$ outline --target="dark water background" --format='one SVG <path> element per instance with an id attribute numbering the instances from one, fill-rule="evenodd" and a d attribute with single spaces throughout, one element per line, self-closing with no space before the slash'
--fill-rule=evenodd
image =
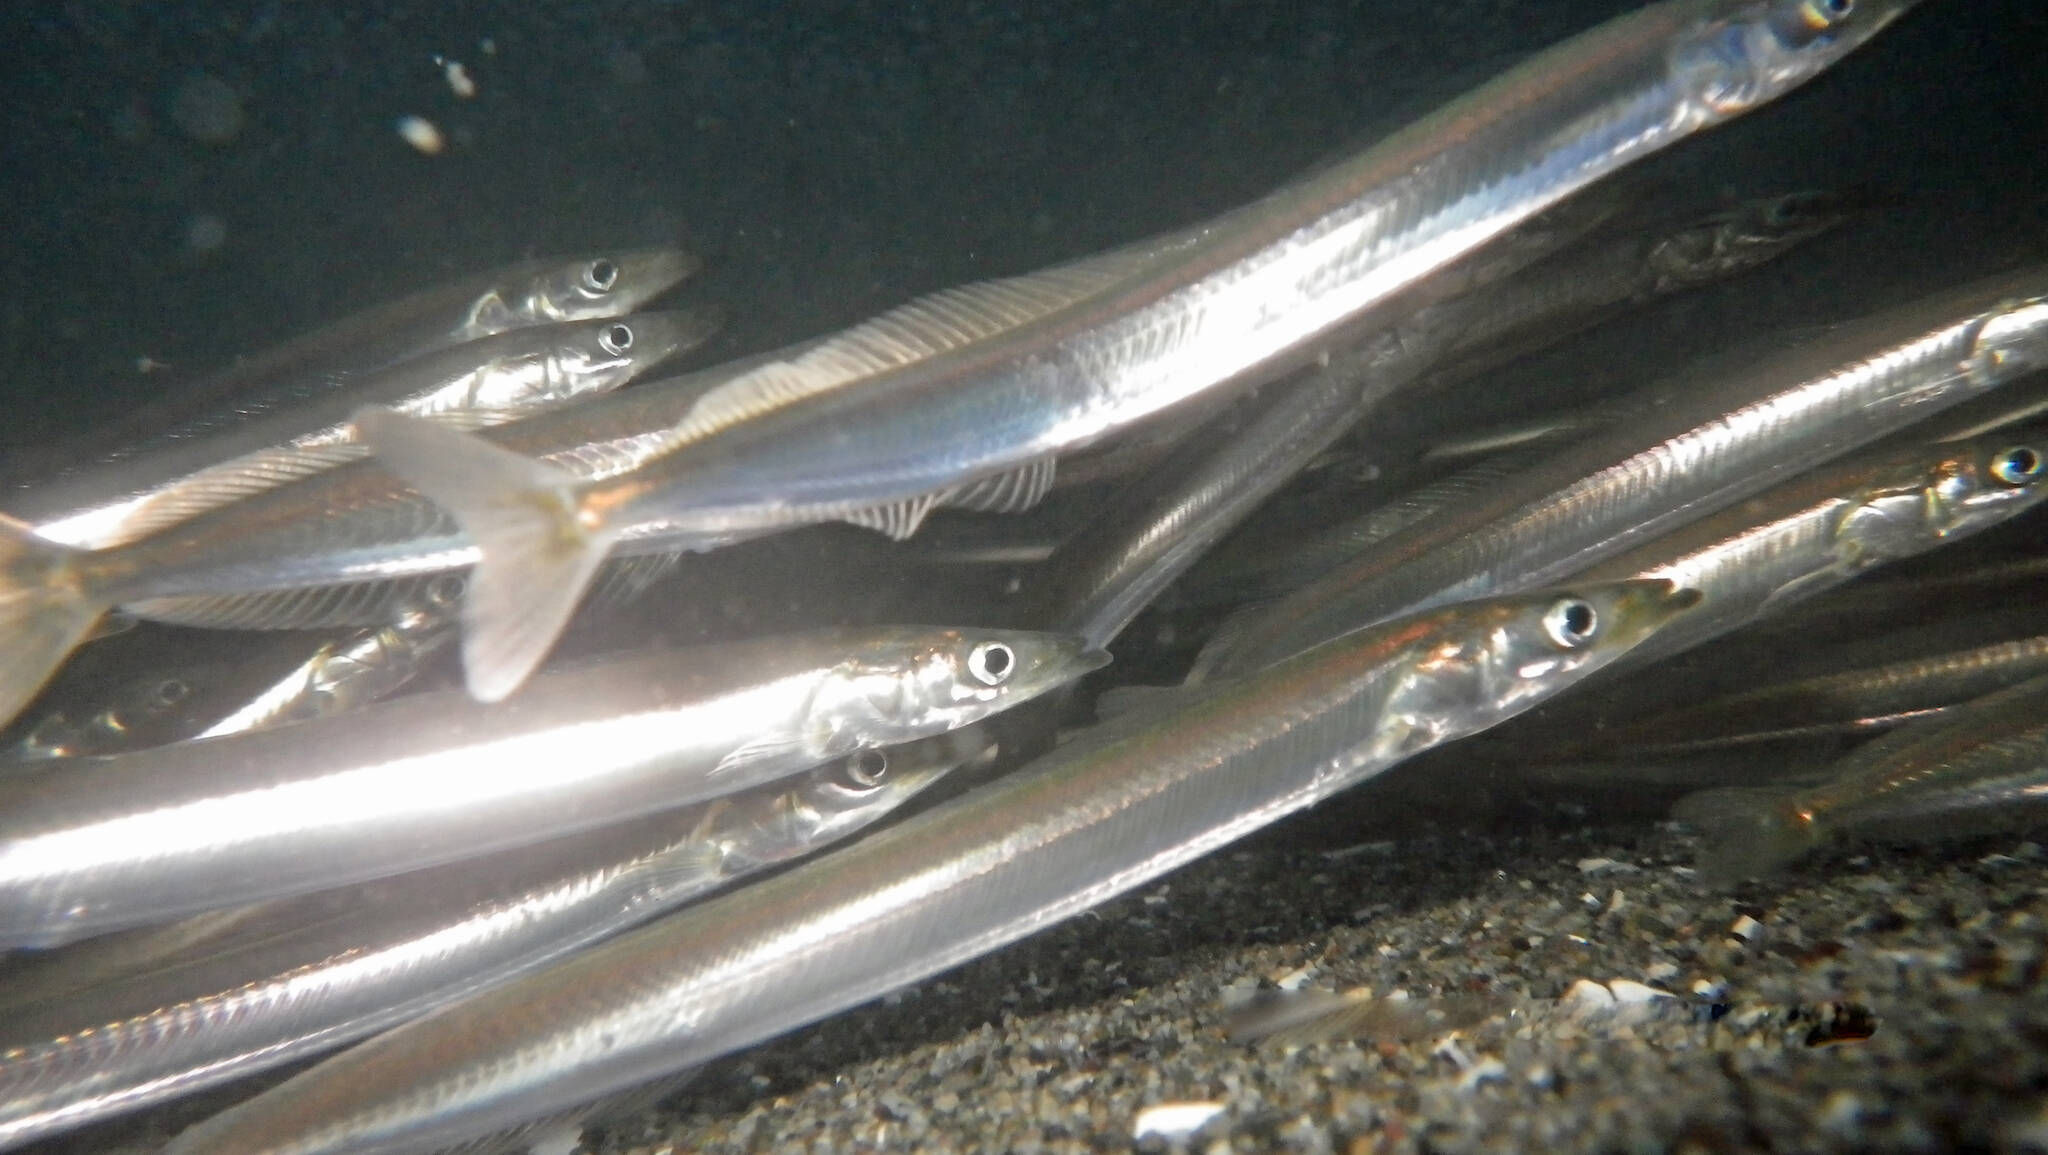
<path id="1" fill-rule="evenodd" d="M 181 378 L 384 297 L 525 256 L 684 241 L 708 261 L 686 298 L 723 302 L 734 318 L 712 359 L 831 330 L 930 289 L 1039 266 L 1209 216 L 1379 134 L 1537 47 L 1634 5 L 1624 0 L 1228 3 L 882 3 L 592 2 L 569 4 L 92 3 L 30 0 L 0 10 L 1 233 L 0 448 L 46 441 L 177 386 Z M 1820 318 L 1879 281 L 1921 285 L 2044 252 L 2048 7 L 2037 0 L 1933 0 L 1809 91 L 1658 161 L 1658 174 L 1692 195 L 1864 187 L 1890 198 L 1880 222 L 1817 253 L 1784 300 L 1681 329 Z M 180 92 L 218 94 L 224 85 L 242 118 L 229 140 L 199 140 L 175 118 Z M 439 157 L 416 154 L 393 128 L 408 113 L 434 120 L 451 142 Z M 462 60 L 480 90 L 457 101 L 434 58 Z M 210 220 L 224 232 L 216 249 L 193 244 Z"/>

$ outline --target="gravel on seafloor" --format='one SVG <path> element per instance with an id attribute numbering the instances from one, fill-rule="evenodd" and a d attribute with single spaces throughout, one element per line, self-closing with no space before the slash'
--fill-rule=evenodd
<path id="1" fill-rule="evenodd" d="M 654 1111 L 588 1134 L 585 1150 L 615 1155 L 748 1151 L 1769 1151 L 2048 1149 L 2048 1005 L 2038 979 L 2048 948 L 2048 855 L 2016 837 L 1931 850 L 1846 850 L 1814 857 L 1787 879 L 1714 895 L 1691 877 L 1692 836 L 1669 825 L 1631 830 L 1547 829 L 1503 837 L 1450 833 L 1346 845 L 1329 820 L 1312 816 L 1204 860 L 1109 906 L 900 994 L 709 1067 L 689 1088 Z M 1232 1045 L 1224 1031 L 1226 1001 L 1252 987 L 1305 987 L 1478 997 L 1499 1009 L 1461 1030 L 1283 1045 Z M 1137 1135 L 1141 1121 L 1203 1119 L 1195 1131 Z"/>

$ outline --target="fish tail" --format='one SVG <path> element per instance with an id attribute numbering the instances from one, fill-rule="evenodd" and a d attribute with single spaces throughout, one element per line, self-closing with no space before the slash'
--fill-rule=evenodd
<path id="1" fill-rule="evenodd" d="M 27 523 L 0 515 L 0 724 L 11 719 L 27 705 L 75 647 L 88 637 L 108 606 L 86 592 L 74 561 L 84 552 L 41 538 Z"/>
<path id="2" fill-rule="evenodd" d="M 382 464 L 455 517 L 481 553 L 464 594 L 462 650 L 468 691 L 479 701 L 498 701 L 516 690 L 545 657 L 566 624 L 611 544 L 611 533 L 581 518 L 574 474 L 441 424 L 373 407 L 355 415 L 355 427 Z"/>
<path id="3" fill-rule="evenodd" d="M 1766 787 L 1730 787 L 1697 792 L 1680 799 L 1673 807 L 1672 817 L 1699 830 L 1703 842 L 1697 866 L 1700 879 L 1716 889 L 1778 871 L 1818 846 L 1823 836 L 1812 815 L 1800 806 L 1796 792 Z"/>

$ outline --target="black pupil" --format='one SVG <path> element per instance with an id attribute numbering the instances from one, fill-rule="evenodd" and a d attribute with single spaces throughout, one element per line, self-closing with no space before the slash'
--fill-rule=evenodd
<path id="1" fill-rule="evenodd" d="M 878 781 L 887 768 L 887 757 L 880 750 L 864 750 L 850 756 L 847 764 L 850 777 L 857 783 L 863 785 L 871 785 Z"/>
<path id="2" fill-rule="evenodd" d="M 2017 448 L 2008 452 L 2006 459 L 2006 468 L 2011 475 L 2018 477 L 2030 476 L 2040 468 L 2040 458 L 2033 450 L 2026 448 Z"/>
<path id="3" fill-rule="evenodd" d="M 607 338 L 614 349 L 621 351 L 631 348 L 632 343 L 632 332 L 626 325 L 616 325 L 607 330 Z"/>
<path id="4" fill-rule="evenodd" d="M 1001 677 L 1010 667 L 1010 655 L 1006 648 L 995 646 L 984 651 L 983 666 L 988 675 L 992 677 Z"/>
<path id="5" fill-rule="evenodd" d="M 600 290 L 607 290 L 613 286 L 617 276 L 617 267 L 609 261 L 597 261 L 591 265 L 588 271 L 588 280 L 591 285 Z"/>
<path id="6" fill-rule="evenodd" d="M 1594 616 L 1592 608 L 1584 603 L 1575 603 L 1565 607 L 1562 617 L 1562 625 L 1565 632 L 1573 636 L 1582 636 L 1590 632 L 1593 626 Z"/>
<path id="7" fill-rule="evenodd" d="M 181 681 L 175 680 L 169 680 L 159 685 L 157 692 L 158 701 L 165 705 L 173 705 L 187 697 L 190 691 L 189 687 Z"/>

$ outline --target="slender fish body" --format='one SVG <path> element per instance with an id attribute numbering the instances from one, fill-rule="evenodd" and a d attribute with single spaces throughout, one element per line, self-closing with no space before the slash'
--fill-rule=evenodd
<path id="1" fill-rule="evenodd" d="M 108 605 L 120 604 L 136 615 L 181 624 L 231 628 L 309 628 L 344 625 L 383 626 L 431 592 L 434 583 L 471 566 L 478 554 L 452 516 L 371 461 L 354 461 L 251 494 L 123 545 L 95 551 L 49 551 L 22 524 L 0 518 L 0 570 L 46 587 L 9 591 L 0 579 L 0 647 L 12 639 L 42 656 L 0 666 L 0 717 L 16 709 Z M 529 469 L 528 454 L 577 477 L 599 478 L 629 470 L 678 447 L 883 370 L 990 336 L 1047 312 L 1185 244 L 1185 238 L 1169 237 L 1044 272 L 938 294 L 822 341 L 667 380 L 477 433 Z M 974 487 L 951 500 L 977 509 L 1017 508 L 1036 499 L 1048 477 L 1033 485 Z M 620 553 L 645 557 L 714 543 L 657 534 L 627 535 Z M 311 450 L 322 465 L 331 450 Z"/>
<path id="2" fill-rule="evenodd" d="M 281 676 L 255 692 L 193 737 L 216 737 L 349 712 L 384 699 L 411 682 L 425 668 L 428 661 L 455 640 L 456 624 L 451 607 L 428 605 L 401 610 L 389 625 L 319 642 L 306 657 Z"/>
<path id="3" fill-rule="evenodd" d="M 117 945 L 125 958 L 93 960 L 99 939 L 52 958 L 56 990 L 22 999 L 23 976 L 9 980 L 18 1006 L 0 1032 L 0 1149 L 344 1044 L 522 973 L 755 871 L 802 856 L 868 826 L 957 766 L 991 751 L 972 728 L 898 747 L 869 750 L 793 780 L 512 854 L 384 881 L 350 891 L 268 903 L 240 918 L 223 938 L 199 932 L 161 956 L 146 949 L 165 934 Z M 80 968 L 112 975 L 81 989 L 63 980 Z"/>
<path id="4" fill-rule="evenodd" d="M 2041 800 L 2048 797 L 2048 677 L 2036 678 L 1978 700 L 1938 720 L 1906 726 L 1864 746 L 1840 762 L 1831 781 L 1806 790 L 1722 789 L 1687 796 L 1674 807 L 1673 816 L 1700 829 L 1704 842 L 1698 868 L 1708 884 L 1723 885 L 1779 870 L 1835 837 L 1866 837 L 1885 840 L 1929 841 L 2039 821 Z"/>
<path id="5" fill-rule="evenodd" d="M 1318 369 L 1225 446 L 1194 445 L 1162 466 L 1163 491 L 1100 523 L 1063 547 L 1053 566 L 1069 610 L 1047 619 L 1102 644 L 1256 506 L 1357 424 L 1382 398 L 1425 377 L 1478 373 L 1482 354 L 1517 355 L 1547 346 L 1622 306 L 1681 291 L 1753 268 L 1836 226 L 1844 217 L 1825 194 L 1801 193 L 1750 202 L 1674 228 L 1640 232 L 1597 244 L 1582 245 L 1527 267 L 1500 267 L 1491 279 L 1470 278 L 1457 295 L 1425 306 Z M 1275 570 L 1291 574 L 1326 569 L 1291 557 Z M 1341 535 L 1338 548 L 1361 549 L 1356 535 Z"/>
<path id="6" fill-rule="evenodd" d="M 1679 652 L 1831 589 L 1869 570 L 1967 538 L 2035 508 L 2048 498 L 2048 429 L 2038 428 L 1991 433 L 1968 441 L 1867 452 L 1815 469 L 1752 499 L 1583 571 L 1574 579 L 1664 578 L 1701 591 L 1706 604 L 1630 656 L 1630 666 Z"/>
<path id="7" fill-rule="evenodd" d="M 296 405 L 277 407 L 218 431 L 166 440 L 160 447 L 60 479 L 58 483 L 10 498 L 10 514 L 35 523 L 42 537 L 87 549 L 119 544 L 212 507 L 367 453 L 337 449 L 356 440 L 350 416 L 364 404 L 382 404 L 403 412 L 473 427 L 486 426 L 617 388 L 665 360 L 702 344 L 717 330 L 712 314 L 674 311 L 525 327 L 433 352 L 358 377 Z"/>
<path id="8" fill-rule="evenodd" d="M 1830 332 L 1710 385 L 1678 383 L 1663 390 L 1663 403 L 1638 407 L 1639 419 L 1574 445 L 1478 500 L 1423 521 L 1247 620 L 1198 664 L 1199 676 L 1216 676 L 1252 669 L 1337 633 L 1418 608 L 1555 581 L 1769 486 L 1780 479 L 1863 445 L 2048 364 L 2048 269 L 2035 267 L 1956 289 Z"/>
<path id="9" fill-rule="evenodd" d="M 1168 710 L 1100 727 L 1007 777 L 816 862 L 635 932 L 550 968 L 367 1042 L 180 1136 L 170 1150 L 215 1155 L 426 1151 L 570 1106 L 716 1057 L 896 989 L 1065 919 L 1374 774 L 1412 754 L 1493 724 L 1576 681 L 1650 635 L 1697 599 L 1663 582 L 1630 582 L 1446 608 L 1341 639 L 1247 680 L 1178 695 Z"/>
<path id="10" fill-rule="evenodd" d="M 1217 220 L 1176 252 L 1032 322 L 785 408 L 687 452 L 667 454 L 628 474 L 594 483 L 497 454 L 445 431 L 386 417 L 364 431 L 378 455 L 456 513 L 482 552 L 465 608 L 464 662 L 472 691 L 487 699 L 510 691 L 538 662 L 599 559 L 619 536 L 659 524 L 707 538 L 826 520 L 850 520 L 906 537 L 934 504 L 964 485 L 1032 486 L 1054 459 L 1180 403 L 1252 378 L 1272 378 L 1308 362 L 1347 325 L 1560 200 L 1648 154 L 1771 100 L 1842 58 L 1910 6 L 1908 0 L 1872 0 L 1847 6 L 1800 0 L 1670 0 L 1618 18 L 1548 50 L 1360 155 Z"/>
<path id="11" fill-rule="evenodd" d="M 513 703 L 485 707 L 456 692 L 418 695 L 345 715 L 98 759 L 76 759 L 0 783 L 0 944 L 45 946 L 208 909 L 377 878 L 532 842 L 760 785 L 860 749 L 932 736 L 973 722 L 1100 666 L 1105 660 L 1073 639 L 1027 632 L 896 627 L 825 631 L 629 658 L 551 675 Z"/>
<path id="12" fill-rule="evenodd" d="M 1961 704 L 2039 675 L 2048 675 L 2048 635 L 2035 635 L 1949 652 L 1803 678 L 1731 694 L 1650 718 L 1629 727 L 1602 730 L 1596 749 L 1659 757 L 1820 736 L 1868 734 L 1920 719 L 1951 714 Z"/>
<path id="13" fill-rule="evenodd" d="M 94 471 L 101 465 L 190 438 L 215 434 L 276 409 L 303 403 L 360 375 L 448 347 L 521 328 L 559 322 L 608 318 L 630 312 L 693 274 L 700 264 L 692 254 L 671 247 L 595 255 L 533 259 L 480 273 L 384 302 L 243 358 L 204 378 L 178 387 L 160 403 L 146 407 L 96 436 L 96 446 L 69 446 L 43 470 L 28 469 L 9 477 L 10 485 L 46 486 L 49 474 Z"/>

